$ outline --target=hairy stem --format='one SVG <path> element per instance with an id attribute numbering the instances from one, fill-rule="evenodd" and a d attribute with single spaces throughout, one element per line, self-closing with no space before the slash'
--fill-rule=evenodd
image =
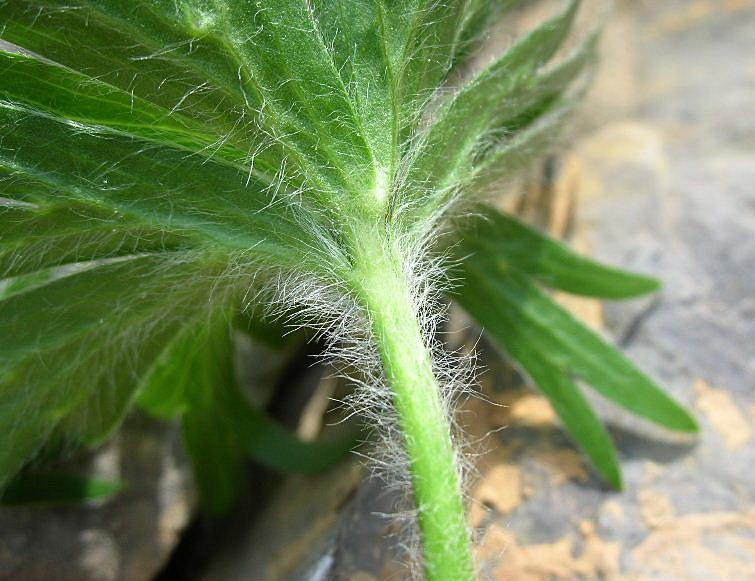
<path id="1" fill-rule="evenodd" d="M 419 523 L 422 540 L 426 575 L 428 580 L 466 581 L 474 577 L 463 503 L 449 421 L 432 368 L 431 356 L 416 315 L 412 298 L 402 267 L 400 256 L 386 243 L 380 244 L 381 236 L 369 236 L 361 247 L 359 260 L 356 268 L 358 292 L 371 321 L 372 330 L 393 397 L 404 437 L 415 499 L 419 510 Z"/>

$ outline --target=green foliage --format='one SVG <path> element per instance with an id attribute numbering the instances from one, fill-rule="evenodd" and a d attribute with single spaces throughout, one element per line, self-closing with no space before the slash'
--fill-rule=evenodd
<path id="1" fill-rule="evenodd" d="M 477 223 L 457 247 L 463 283 L 459 289 L 457 299 L 501 346 L 523 366 L 547 397 L 571 434 L 605 479 L 616 488 L 621 488 L 620 471 L 610 438 L 574 382 L 575 378 L 585 381 L 606 398 L 634 413 L 667 428 L 690 432 L 698 430 L 694 419 L 618 351 L 574 318 L 535 283 L 581 295 L 612 298 L 625 298 L 643 294 L 659 288 L 654 279 L 603 266 L 573 253 L 566 247 L 517 221 L 490 208 L 482 208 L 479 214 L 485 222 Z"/>
<path id="2" fill-rule="evenodd" d="M 187 450 L 194 466 L 198 484 L 206 508 L 221 515 L 231 507 L 243 483 L 244 459 L 248 455 L 270 468 L 286 472 L 315 472 L 327 468 L 343 457 L 356 443 L 355 439 L 317 443 L 304 443 L 248 403 L 238 385 L 234 374 L 232 334 L 226 319 L 220 316 L 211 321 L 202 317 L 187 325 L 166 347 L 144 378 L 137 401 L 142 408 L 159 418 L 166 419 L 180 417 Z"/>
<path id="3" fill-rule="evenodd" d="M 112 433 L 135 402 L 161 417 L 178 417 L 208 506 L 221 511 L 232 503 L 247 454 L 280 469 L 315 470 L 332 462 L 344 445 L 303 445 L 247 403 L 234 381 L 229 320 L 273 297 L 300 300 L 304 323 L 327 324 L 349 319 L 355 307 L 369 324 L 379 320 L 384 328 L 356 330 L 355 337 L 372 337 L 399 401 L 406 370 L 390 358 L 393 331 L 417 333 L 407 344 L 429 344 L 417 324 L 396 322 L 397 313 L 414 313 L 415 290 L 426 275 L 417 256 L 434 255 L 444 218 L 550 147 L 588 79 L 598 35 L 590 34 L 564 58 L 551 62 L 570 34 L 579 2 L 574 0 L 478 71 L 464 68 L 492 22 L 508 13 L 517 2 L 399 0 L 0 0 L 0 38 L 26 50 L 0 53 L 0 432 L 0 488 L 50 440 L 96 444 Z M 655 281 L 595 265 L 506 217 L 486 211 L 459 233 L 464 283 L 458 299 L 536 379 L 578 442 L 609 482 L 619 486 L 619 472 L 609 438 L 571 380 L 579 377 L 630 411 L 676 429 L 694 430 L 694 421 L 623 357 L 556 307 L 534 281 L 573 292 L 619 298 L 654 289 Z M 439 398 L 431 371 L 424 376 L 433 401 Z M 268 342 L 277 343 L 275 325 L 262 326 Z M 382 280 L 391 280 L 392 297 L 383 296 Z M 442 576 L 443 566 L 430 564 L 427 572 Z M 416 493 L 416 484 L 433 475 L 413 473 Z M 298 281 L 292 296 L 284 294 L 290 281 Z M 429 368 L 427 353 L 414 358 Z"/>
<path id="4" fill-rule="evenodd" d="M 107 500 L 122 490 L 123 486 L 121 482 L 81 476 L 72 474 L 27 472 L 19 475 L 6 486 L 0 498 L 0 504 L 8 506 L 31 505 L 51 505 L 100 501 Z"/>
<path id="5" fill-rule="evenodd" d="M 588 258 L 576 254 L 566 246 L 509 215 L 498 212 L 492 208 L 483 206 L 475 209 L 476 218 L 467 231 L 462 232 L 463 247 L 459 252 L 472 252 L 478 255 L 494 258 L 504 270 L 511 268 L 525 274 L 547 287 L 578 295 L 611 299 L 626 299 L 659 290 L 660 282 L 653 278 L 616 269 L 600 264 Z"/>

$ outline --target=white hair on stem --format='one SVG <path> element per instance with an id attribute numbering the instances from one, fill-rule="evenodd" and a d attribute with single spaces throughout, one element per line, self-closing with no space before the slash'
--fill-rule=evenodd
<path id="1" fill-rule="evenodd" d="M 372 476 L 379 479 L 388 493 L 393 493 L 400 499 L 390 517 L 402 532 L 396 537 L 398 550 L 406 562 L 410 578 L 420 578 L 423 560 L 418 525 L 418 511 L 413 499 L 410 465 L 404 444 L 404 435 L 393 401 L 394 394 L 387 381 L 372 329 L 370 313 L 361 305 L 355 292 L 338 272 L 347 261 L 334 249 L 333 261 L 323 275 L 277 271 L 255 295 L 245 297 L 245 308 L 266 304 L 266 316 L 285 319 L 292 328 L 311 327 L 326 344 L 324 358 L 336 366 L 337 374 L 348 379 L 355 389 L 339 403 L 349 417 L 359 415 L 369 427 L 374 444 L 364 456 Z M 408 288 L 413 311 L 420 327 L 425 347 L 431 359 L 433 372 L 454 445 L 457 476 L 464 491 L 473 470 L 472 455 L 465 453 L 470 448 L 455 417 L 454 411 L 460 399 L 473 393 L 474 355 L 446 349 L 437 336 L 438 328 L 446 318 L 448 307 L 441 296 L 452 285 L 447 275 L 448 257 L 433 255 L 428 250 L 438 235 L 437 218 L 428 222 L 436 227 L 425 227 L 422 233 L 386 235 L 386 252 L 400 257 L 402 274 Z"/>

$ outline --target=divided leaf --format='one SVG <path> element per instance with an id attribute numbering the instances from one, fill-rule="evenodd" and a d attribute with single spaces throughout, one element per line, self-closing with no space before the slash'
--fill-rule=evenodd
<path id="1" fill-rule="evenodd" d="M 400 178 L 417 158 L 418 134 L 431 120 L 434 152 L 423 146 L 423 155 L 444 156 L 446 138 L 461 114 L 478 113 L 487 121 L 466 129 L 465 140 L 475 143 L 493 120 L 506 120 L 502 97 L 515 94 L 524 108 L 563 91 L 579 63 L 556 79 L 534 75 L 566 36 L 577 4 L 515 46 L 454 96 L 440 88 L 482 37 L 490 16 L 503 14 L 514 2 L 492 6 L 480 0 L 331 2 L 317 0 L 185 1 L 0 0 L 0 36 L 25 51 L 0 51 L 0 352 L 0 431 L 6 444 L 0 452 L 0 487 L 51 437 L 97 443 L 115 428 L 132 402 L 136 385 L 161 351 L 185 335 L 189 319 L 240 308 L 245 296 L 281 271 L 315 276 L 338 285 L 347 279 L 354 223 L 391 220 L 394 205 L 414 186 Z M 185 410 L 187 439 L 204 445 L 202 436 L 216 420 Z M 234 426 L 249 440 L 282 437 L 275 427 L 253 428 L 246 416 Z M 217 432 L 214 446 L 226 453 L 229 466 L 237 465 L 229 435 Z M 430 166 L 418 164 L 413 178 L 427 184 Z M 174 362 L 165 382 L 187 378 Z M 181 393 L 162 402 L 187 404 Z M 217 483 L 229 495 L 232 485 Z"/>
<path id="2" fill-rule="evenodd" d="M 392 237 L 414 236 L 431 226 L 453 196 L 478 194 L 552 144 L 554 135 L 571 110 L 594 56 L 597 34 L 589 35 L 571 55 L 550 65 L 572 28 L 579 2 L 574 0 L 468 79 L 460 73 L 493 19 L 517 3 L 476 0 L 330 0 L 156 0 L 0 0 L 0 37 L 31 52 L 0 52 L 0 433 L 0 488 L 51 438 L 98 443 L 117 426 L 143 383 L 142 404 L 161 417 L 180 416 L 202 490 L 215 511 L 227 508 L 237 493 L 246 453 L 275 468 L 313 470 L 329 464 L 345 446 L 303 444 L 247 404 L 233 379 L 229 331 L 220 314 L 236 315 L 258 286 L 284 272 L 307 276 L 339 288 L 349 279 L 358 228 L 380 224 Z M 619 297 L 652 290 L 653 281 L 602 267 L 504 217 L 489 215 L 462 266 L 469 277 L 461 299 L 527 365 L 607 479 L 617 485 L 619 477 L 607 438 L 569 377 L 574 373 L 634 412 L 679 429 L 693 429 L 692 420 L 621 356 L 562 312 L 527 277 L 573 292 Z"/>
<path id="3" fill-rule="evenodd" d="M 142 408 L 163 419 L 180 418 L 186 447 L 191 458 L 204 504 L 211 512 L 224 513 L 231 507 L 245 481 L 245 460 L 248 455 L 271 469 L 289 472 L 315 472 L 326 469 L 341 459 L 356 443 L 356 439 L 309 443 L 302 441 L 283 427 L 249 404 L 239 387 L 234 374 L 232 337 L 230 325 L 222 315 L 209 318 L 199 318 L 187 325 L 163 351 L 144 379 L 138 401 Z"/>
<path id="4" fill-rule="evenodd" d="M 472 179 L 487 156 L 487 150 L 495 151 L 490 157 L 499 157 L 498 148 L 506 151 L 515 146 L 517 155 L 525 162 L 533 157 L 524 155 L 523 141 L 535 151 L 539 143 L 531 145 L 532 138 L 519 135 L 531 122 L 542 118 L 542 124 L 550 131 L 554 125 L 545 114 L 547 110 L 543 103 L 569 102 L 567 90 L 590 61 L 594 50 L 594 35 L 589 38 L 575 56 L 553 70 L 538 74 L 541 68 L 550 61 L 569 33 L 579 4 L 579 0 L 571 0 L 561 13 L 534 29 L 460 88 L 454 95 L 439 104 L 428 127 L 418 137 L 417 151 L 411 161 L 407 179 L 414 187 L 408 191 L 420 190 L 424 198 L 418 202 L 430 212 L 447 201 L 457 188 L 479 187 Z M 537 111 L 526 120 L 524 114 Z M 508 166 L 505 172 L 510 173 L 513 168 Z"/>
<path id="5" fill-rule="evenodd" d="M 629 296 L 653 289 L 652 279 L 604 267 L 586 259 L 579 259 L 565 247 L 510 218 L 485 208 L 486 219 L 474 222 L 478 229 L 457 246 L 462 284 L 455 298 L 485 329 L 502 349 L 506 350 L 527 370 L 560 415 L 566 427 L 600 472 L 613 486 L 620 486 L 620 476 L 608 437 L 571 378 L 582 379 L 604 397 L 635 414 L 670 429 L 689 432 L 697 431 L 696 422 L 687 412 L 617 350 L 570 315 L 532 281 L 532 276 L 545 283 L 595 296 Z M 549 254 L 557 256 L 558 262 L 550 262 Z M 567 276 L 562 265 L 572 266 Z"/>
<path id="6" fill-rule="evenodd" d="M 165 341 L 182 326 L 186 317 L 206 308 L 214 300 L 225 302 L 223 285 L 216 280 L 224 267 L 222 263 L 187 252 L 176 252 L 163 255 L 142 255 L 67 267 L 44 280 L 38 279 L 29 284 L 18 286 L 13 294 L 5 293 L 0 303 L 0 427 L 4 444 L 0 449 L 0 487 L 54 434 L 68 441 L 100 442 L 120 422 L 131 401 L 138 377 L 149 365 Z"/>

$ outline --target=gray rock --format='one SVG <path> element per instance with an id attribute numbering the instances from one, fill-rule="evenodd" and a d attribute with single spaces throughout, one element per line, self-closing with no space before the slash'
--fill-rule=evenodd
<path id="1" fill-rule="evenodd" d="M 175 427 L 134 416 L 115 438 L 101 449 L 85 457 L 78 456 L 55 470 L 124 481 L 126 487 L 120 494 L 101 504 L 77 505 L 58 507 L 34 506 L 0 508 L 0 579 L 14 580 L 107 581 L 139 581 L 152 578 L 163 566 L 177 543 L 195 505 L 191 476 L 179 444 L 181 436 Z"/>

